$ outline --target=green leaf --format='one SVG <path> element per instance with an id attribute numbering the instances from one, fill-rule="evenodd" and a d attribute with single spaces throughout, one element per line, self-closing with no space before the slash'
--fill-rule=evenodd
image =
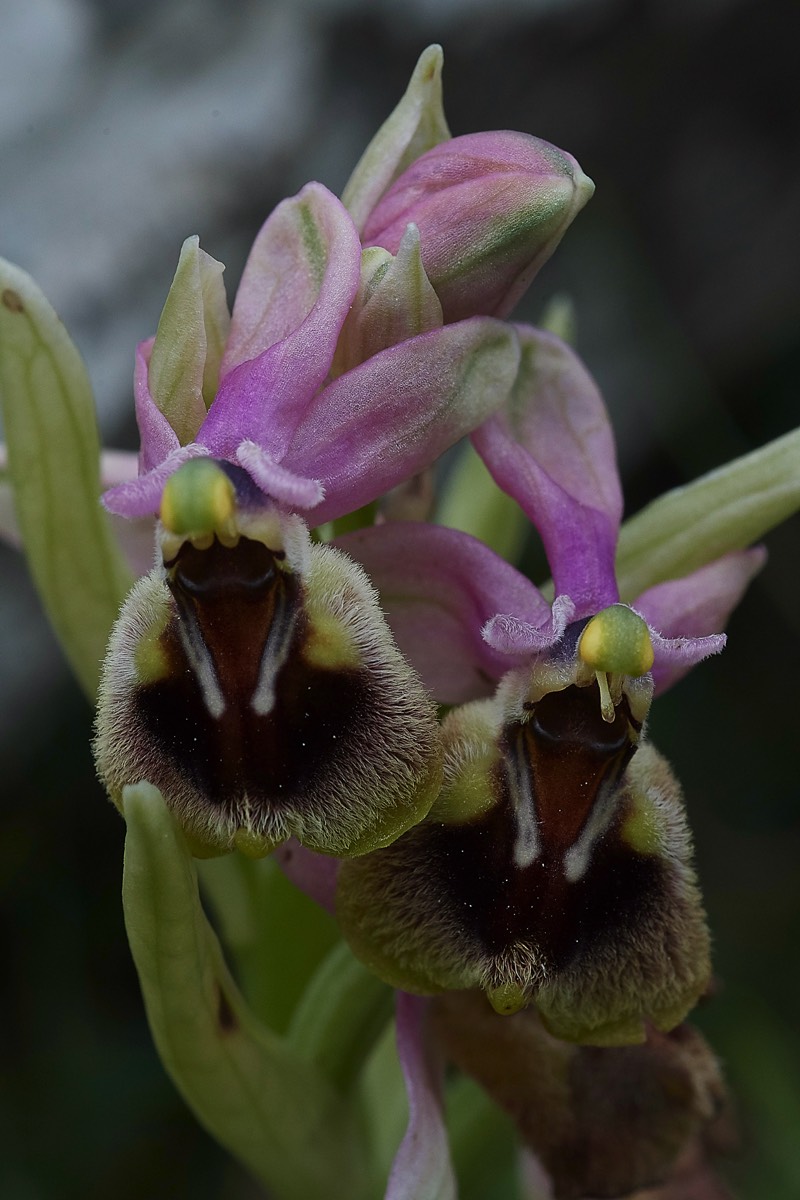
<path id="1" fill-rule="evenodd" d="M 729 552 L 747 547 L 800 508 L 800 428 L 765 446 L 658 498 L 622 526 L 617 557 L 617 572 L 622 600 L 631 600 L 646 589 L 665 580 L 683 576 Z"/>
<path id="2" fill-rule="evenodd" d="M 451 136 L 445 118 L 442 101 L 441 77 L 443 54 L 440 45 L 430 45 L 420 56 L 404 96 L 373 138 L 359 161 L 342 194 L 342 202 L 349 211 L 357 228 L 361 231 L 369 214 L 381 196 L 398 176 L 419 156 Z"/>
<path id="3" fill-rule="evenodd" d="M 800 1119 L 800 1093 L 796 1065 L 800 1060 L 800 1033 L 795 1020 L 772 1007 L 759 988 L 752 989 L 727 978 L 724 1004 L 705 1007 L 698 1014 L 698 1022 L 723 1062 L 731 1091 L 736 1100 L 737 1119 L 748 1135 L 731 1168 L 731 1180 L 738 1184 L 735 1196 L 773 1200 L 795 1200 L 800 1193 L 800 1159 L 797 1148 L 797 1130 Z"/>
<path id="4" fill-rule="evenodd" d="M 512 1121 L 473 1080 L 459 1075 L 446 1091 L 446 1110 L 453 1158 L 459 1182 L 459 1197 L 463 1200 L 515 1200 L 519 1194 L 517 1158 L 518 1142 Z"/>
<path id="5" fill-rule="evenodd" d="M 224 944 L 232 957 L 237 977 L 252 1009 L 270 1028 L 282 1033 L 287 1029 L 293 1012 L 321 960 L 340 939 L 334 918 L 286 879 L 273 856 L 255 860 L 238 853 L 197 861 L 202 893 L 209 899 Z"/>
<path id="6" fill-rule="evenodd" d="M 194 864 L 182 836 L 157 789 L 145 783 L 124 789 L 124 808 L 127 825 L 123 895 L 126 925 L 153 1036 L 164 1066 L 201 1123 L 282 1200 L 306 1200 L 317 1196 L 340 1200 L 367 1198 L 366 1165 L 352 1109 L 311 1064 L 303 1060 L 283 1039 L 257 1023 L 227 971 L 219 944 L 200 905 Z"/>
<path id="7" fill-rule="evenodd" d="M 49 618 L 72 667 L 87 694 L 94 698 L 109 632 L 132 579 L 112 532 L 108 517 L 100 504 L 99 445 L 91 388 L 84 364 L 64 327 L 34 282 L 21 270 L 0 259 L 0 393 L 16 512 L 30 568 Z"/>
<path id="8" fill-rule="evenodd" d="M 288 1035 L 288 1042 L 297 1052 L 315 1063 L 335 1085 L 347 1090 L 354 1082 L 393 1015 L 395 992 L 357 961 L 344 941 L 333 948 L 317 970 L 293 1016 Z"/>

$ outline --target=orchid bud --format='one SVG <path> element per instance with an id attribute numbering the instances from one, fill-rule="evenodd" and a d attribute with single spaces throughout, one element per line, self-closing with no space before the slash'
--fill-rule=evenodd
<path id="1" fill-rule="evenodd" d="M 180 823 L 192 850 L 202 857 L 236 849 L 259 857 L 293 835 L 310 849 L 340 855 L 362 853 L 391 841 L 426 814 L 439 788 L 441 772 L 436 714 L 417 677 L 397 650 L 365 573 L 339 550 L 313 543 L 304 522 L 264 497 L 241 466 L 202 457 L 186 463 L 169 478 L 163 493 L 158 531 L 163 564 L 137 583 L 124 605 L 112 636 L 101 683 L 95 748 L 99 772 L 113 801 L 122 809 L 124 787 L 145 780 L 157 788 Z"/>
<path id="2" fill-rule="evenodd" d="M 443 305 L 446 323 L 478 314 L 506 316 L 518 301 L 544 262 L 548 259 L 576 214 L 593 194 L 594 186 L 571 156 L 537 138 L 517 132 L 501 131 L 466 135 L 439 144 L 417 159 L 389 188 L 368 217 L 361 241 L 366 245 L 377 245 L 396 253 L 409 222 L 419 228 L 423 265 Z"/>

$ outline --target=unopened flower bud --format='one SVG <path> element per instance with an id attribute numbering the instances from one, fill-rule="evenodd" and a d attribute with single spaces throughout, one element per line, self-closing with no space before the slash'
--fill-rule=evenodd
<path id="1" fill-rule="evenodd" d="M 368 218 L 362 238 L 364 245 L 380 245 L 395 254 L 409 222 L 419 227 L 424 268 L 441 300 L 446 321 L 451 322 L 477 314 L 504 316 L 510 312 L 594 190 L 593 182 L 584 175 L 574 158 L 548 143 L 520 132 L 501 131 L 466 135 L 439 144 L 416 160 L 389 188 Z"/>

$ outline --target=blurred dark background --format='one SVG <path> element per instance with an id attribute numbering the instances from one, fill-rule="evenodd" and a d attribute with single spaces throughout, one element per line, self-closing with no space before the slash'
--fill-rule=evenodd
<path id="1" fill-rule="evenodd" d="M 54 302 L 88 361 L 106 443 L 134 448 L 130 380 L 134 343 L 154 330 L 182 240 L 195 231 L 208 251 L 225 262 L 231 297 L 253 234 L 274 204 L 313 177 L 340 191 L 363 146 L 400 96 L 419 52 L 431 40 L 445 45 L 445 104 L 453 133 L 504 127 L 531 131 L 571 151 L 595 181 L 597 193 L 525 300 L 521 315 L 534 321 L 551 294 L 567 291 L 577 303 L 580 351 L 602 384 L 616 428 L 629 513 L 660 492 L 788 430 L 799 421 L 800 109 L 797 102 L 798 10 L 796 0 L 313 0 L 236 4 L 220 0 L 0 0 L 0 253 L 30 270 Z M 179 1196 L 235 1200 L 260 1194 L 195 1125 L 167 1081 L 151 1048 L 121 921 L 119 890 L 123 827 L 95 782 L 89 748 L 91 713 L 66 669 L 17 555 L 1 548 L 2 820 L 0 836 L 3 1038 L 0 1065 L 0 1195 L 6 1200 L 159 1200 Z M 720 992 L 699 1016 L 726 1066 L 743 1127 L 743 1153 L 727 1167 L 735 1193 L 746 1200 L 796 1200 L 800 1193 L 800 811 L 797 776 L 800 649 L 798 520 L 769 535 L 770 562 L 729 625 L 729 648 L 656 704 L 650 732 L 684 781 L 716 948 Z"/>

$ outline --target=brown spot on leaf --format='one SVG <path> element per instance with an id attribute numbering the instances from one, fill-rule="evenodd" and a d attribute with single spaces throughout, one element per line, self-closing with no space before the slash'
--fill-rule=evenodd
<path id="1" fill-rule="evenodd" d="M 230 1034 L 238 1028 L 238 1023 L 235 1014 L 225 993 L 220 985 L 217 985 L 217 1023 L 220 1030 L 223 1034 Z"/>
<path id="2" fill-rule="evenodd" d="M 24 306 L 21 298 L 17 292 L 9 288 L 3 290 L 1 298 L 4 306 L 11 311 L 16 313 L 20 313 L 24 311 Z"/>

